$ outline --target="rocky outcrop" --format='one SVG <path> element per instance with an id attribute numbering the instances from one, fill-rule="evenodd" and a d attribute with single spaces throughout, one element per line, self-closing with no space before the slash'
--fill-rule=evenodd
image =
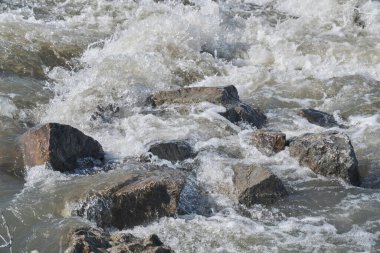
<path id="1" fill-rule="evenodd" d="M 84 199 L 77 201 L 81 204 L 74 214 L 85 217 L 88 219 L 95 222 L 98 226 L 103 228 L 112 226 L 121 229 L 144 224 L 165 216 L 174 216 L 176 213 L 181 192 L 185 183 L 185 178 L 183 174 L 177 170 L 155 166 L 146 170 L 142 168 L 137 170 L 129 170 L 125 171 L 112 181 L 106 183 L 101 187 L 94 187 L 95 189 L 88 192 Z"/>
<path id="2" fill-rule="evenodd" d="M 358 186 L 360 183 L 358 169 L 358 164 L 353 147 L 347 135 L 334 131 L 329 131 L 321 133 L 316 133 L 314 134 L 310 133 L 294 138 L 289 141 L 289 150 L 290 154 L 298 159 L 300 164 L 304 166 L 307 166 L 316 173 L 326 176 L 335 176 L 340 177 L 353 185 Z"/>
<path id="3" fill-rule="evenodd" d="M 289 195 L 288 194 L 281 180 L 266 168 L 256 165 L 248 165 L 238 164 L 233 167 L 234 174 L 233 181 L 239 204 L 240 203 L 245 205 L 249 207 L 255 204 L 270 204 L 285 196 Z"/>
<path id="4" fill-rule="evenodd" d="M 348 127 L 341 124 L 340 124 L 335 120 L 334 116 L 325 112 L 320 111 L 312 109 L 302 109 L 297 113 L 301 116 L 305 118 L 311 123 L 322 127 L 328 128 L 335 127 L 346 128 Z"/>
<path id="5" fill-rule="evenodd" d="M 252 142 L 259 151 L 264 154 L 268 156 L 271 156 L 285 149 L 286 140 L 286 136 L 284 133 L 276 131 L 260 130 L 258 130 L 253 133 L 251 140 Z"/>
<path id="6" fill-rule="evenodd" d="M 260 129 L 266 122 L 266 117 L 259 109 L 255 109 L 240 101 L 237 90 L 232 84 L 231 86 L 221 87 L 189 87 L 176 90 L 158 92 L 148 97 L 147 104 L 154 106 L 160 106 L 166 104 L 190 104 L 204 102 L 204 101 L 224 106 L 226 108 L 226 112 L 221 114 L 233 123 L 246 122 Z"/>
<path id="7" fill-rule="evenodd" d="M 62 172 L 71 172 L 76 169 L 80 165 L 92 165 L 88 163 L 94 160 L 103 161 L 104 157 L 104 152 L 101 145 L 94 139 L 84 134 L 79 130 L 68 125 L 64 125 L 56 123 L 49 123 L 30 130 L 21 136 L 20 141 L 20 145 L 23 155 L 24 163 L 27 168 L 30 167 L 47 164 L 53 169 Z"/>
<path id="8" fill-rule="evenodd" d="M 157 143 L 150 146 L 149 151 L 152 154 L 157 156 L 161 159 L 169 160 L 170 161 L 174 162 L 181 161 L 185 160 L 189 158 L 193 158 L 197 155 L 194 153 L 192 148 L 187 142 L 183 141 L 171 141 L 169 142 Z"/>
<path id="9" fill-rule="evenodd" d="M 144 239 L 138 238 L 129 233 L 116 233 L 111 235 L 99 229 L 89 228 L 80 228 L 71 233 L 69 240 L 69 245 L 65 252 L 66 253 L 88 253 L 92 252 L 97 253 L 105 252 L 114 253 L 126 253 L 130 252 L 137 253 L 175 253 L 170 247 L 163 245 L 158 236 L 154 234 Z"/>

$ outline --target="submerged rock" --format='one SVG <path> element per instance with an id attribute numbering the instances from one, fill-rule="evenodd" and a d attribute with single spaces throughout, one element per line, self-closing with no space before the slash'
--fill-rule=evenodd
<path id="1" fill-rule="evenodd" d="M 103 228 L 113 226 L 119 229 L 127 228 L 148 223 L 163 216 L 174 216 L 176 213 L 181 192 L 185 183 L 185 178 L 182 173 L 174 169 L 164 168 L 155 166 L 154 168 L 146 170 L 128 170 L 119 175 L 116 182 L 107 182 L 105 186 L 100 189 L 98 188 L 88 193 L 84 200 L 79 200 L 80 206 L 76 212 L 77 215 L 86 217 L 86 218 L 95 222 L 99 226 Z"/>
<path id="2" fill-rule="evenodd" d="M 348 136 L 342 133 L 335 131 L 329 131 L 321 133 L 310 133 L 291 139 L 289 143 L 289 151 L 291 155 L 298 158 L 300 165 L 307 166 L 316 173 L 326 176 L 335 176 L 340 177 L 353 185 L 357 186 L 360 184 L 358 168 L 358 162 L 352 145 Z"/>
<path id="3" fill-rule="evenodd" d="M 255 204 L 269 204 L 273 203 L 282 197 L 287 196 L 288 194 L 281 180 L 275 175 L 266 168 L 255 165 L 247 165 L 239 164 L 233 167 L 234 174 L 233 181 L 238 199 L 238 202 L 245 205 L 249 207 Z"/>
<path id="4" fill-rule="evenodd" d="M 39 165 L 44 165 L 46 164 L 52 167 L 52 169 L 63 172 L 70 172 L 82 165 L 84 160 L 88 158 L 103 161 L 104 157 L 104 152 L 101 145 L 94 139 L 84 134 L 79 130 L 68 125 L 64 125 L 56 123 L 49 123 L 32 129 L 23 134 L 20 139 L 20 145 L 23 155 L 24 163 L 27 168 Z"/>
<path id="5" fill-rule="evenodd" d="M 312 109 L 302 109 L 299 111 L 299 115 L 307 119 L 310 123 L 321 126 L 322 127 L 329 128 L 333 127 L 348 128 L 345 126 L 340 124 L 335 120 L 334 116 L 325 112 L 320 111 Z"/>
<path id="6" fill-rule="evenodd" d="M 286 139 L 286 135 L 283 133 L 278 131 L 258 130 L 253 133 L 253 134 L 251 139 L 253 143 L 260 152 L 268 156 L 271 156 L 285 149 Z"/>
<path id="7" fill-rule="evenodd" d="M 158 236 L 153 234 L 144 239 L 138 238 L 129 233 L 116 233 L 111 235 L 100 229 L 88 228 L 80 228 L 71 233 L 69 240 L 69 246 L 64 253 L 104 252 L 115 253 L 126 253 L 130 252 L 137 253 L 175 253 L 170 247 L 163 245 Z"/>
<path id="8" fill-rule="evenodd" d="M 160 106 L 166 104 L 190 104 L 204 102 L 204 101 L 224 106 L 226 108 L 226 112 L 221 114 L 233 123 L 246 122 L 260 129 L 266 122 L 266 117 L 259 109 L 255 109 L 240 101 L 237 90 L 233 85 L 223 87 L 189 87 L 176 90 L 158 92 L 152 95 L 147 98 L 147 104 L 154 106 Z"/>
<path id="9" fill-rule="evenodd" d="M 154 144 L 150 146 L 149 151 L 149 152 L 157 156 L 161 159 L 163 159 L 168 160 L 173 162 L 185 160 L 189 158 L 193 158 L 197 155 L 194 153 L 192 148 L 187 142 L 183 141 L 170 141 L 172 142 L 167 142 Z"/>

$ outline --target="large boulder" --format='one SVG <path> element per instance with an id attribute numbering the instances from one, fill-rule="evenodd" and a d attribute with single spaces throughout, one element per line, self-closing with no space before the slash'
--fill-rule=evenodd
<path id="1" fill-rule="evenodd" d="M 65 251 L 65 253 L 88 253 L 92 252 L 97 253 L 105 252 L 114 253 L 125 253 L 129 252 L 138 253 L 175 253 L 170 247 L 163 245 L 158 236 L 153 234 L 144 239 L 138 238 L 129 233 L 116 233 L 111 235 L 108 233 L 100 229 L 88 228 L 78 228 L 69 235 L 69 243 L 68 247 Z"/>
<path id="2" fill-rule="evenodd" d="M 163 159 L 168 160 L 173 162 L 185 160 L 189 158 L 193 158 L 197 155 L 195 154 L 192 148 L 187 142 L 183 141 L 170 141 L 168 142 L 156 143 L 150 146 L 149 151 L 152 154 L 157 156 L 161 159 Z"/>
<path id="3" fill-rule="evenodd" d="M 94 139 L 84 134 L 79 130 L 68 125 L 64 125 L 56 123 L 48 123 L 28 131 L 20 137 L 20 145 L 23 155 L 24 163 L 27 168 L 39 165 L 49 165 L 52 169 L 63 172 L 71 172 L 76 169 L 79 165 L 83 165 L 85 160 L 90 161 L 104 161 L 104 152 L 101 145 Z"/>
<path id="4" fill-rule="evenodd" d="M 255 204 L 271 204 L 283 197 L 288 195 L 287 191 L 282 182 L 279 178 L 266 168 L 256 165 L 250 165 L 238 164 L 233 167 L 234 174 L 233 181 L 239 204 L 245 204 L 248 208 L 249 207 Z"/>
<path id="5" fill-rule="evenodd" d="M 347 126 L 340 124 L 335 120 L 334 116 L 328 113 L 320 111 L 313 109 L 302 109 L 297 113 L 301 116 L 305 118 L 311 123 L 322 127 L 329 128 L 334 127 L 347 128 Z"/>
<path id="6" fill-rule="evenodd" d="M 74 214 L 85 217 L 90 220 L 95 222 L 98 226 L 104 228 L 113 226 L 119 229 L 127 228 L 148 223 L 164 216 L 174 216 L 177 211 L 180 195 L 185 183 L 185 177 L 180 171 L 163 167 L 154 166 L 149 169 L 134 169 L 125 171 L 113 178 L 108 177 L 110 181 L 103 184 L 99 187 L 95 186 L 84 194 L 84 198 L 77 200 L 78 204 Z"/>
<path id="7" fill-rule="evenodd" d="M 266 122 L 266 117 L 259 109 L 255 109 L 240 101 L 237 89 L 232 85 L 224 87 L 188 87 L 175 90 L 158 92 L 152 95 L 147 98 L 147 104 L 154 106 L 160 106 L 166 104 L 192 104 L 206 101 L 212 103 L 226 107 L 226 112 L 221 114 L 233 123 L 246 122 L 260 129 Z"/>
<path id="8" fill-rule="evenodd" d="M 335 131 L 329 131 L 321 133 L 308 133 L 294 138 L 289 141 L 289 149 L 290 155 L 296 157 L 301 165 L 307 166 L 316 173 L 326 176 L 334 176 L 343 178 L 346 181 L 356 186 L 360 185 L 358 166 L 358 162 L 351 142 L 348 136 L 342 133 Z"/>
<path id="9" fill-rule="evenodd" d="M 286 136 L 284 133 L 277 131 L 262 130 L 258 130 L 253 133 L 253 134 L 251 138 L 251 141 L 260 152 L 268 156 L 271 156 L 285 149 L 286 141 Z"/>

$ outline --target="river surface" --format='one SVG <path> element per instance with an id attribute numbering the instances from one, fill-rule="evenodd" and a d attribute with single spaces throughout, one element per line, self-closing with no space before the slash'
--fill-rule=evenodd
<path id="1" fill-rule="evenodd" d="M 138 237 L 155 233 L 177 252 L 380 252 L 380 2 L 367 0 L 266 0 L 216 1 L 206 0 L 178 1 L 124 0 L 0 0 L 0 206 L 13 235 L 13 252 L 64 252 L 68 232 L 72 227 L 94 224 L 72 214 L 76 204 L 70 199 L 83 189 L 129 169 L 128 160 L 146 154 L 150 143 L 165 140 L 188 140 L 198 153 L 194 161 L 194 171 L 181 198 L 181 204 L 185 212 L 173 218 L 162 218 L 150 224 L 127 230 Z M 225 86 L 236 85 L 242 100 L 262 109 L 268 117 L 268 128 L 280 130 L 290 137 L 309 132 L 321 132 L 327 129 L 311 124 L 296 113 L 301 108 L 313 108 L 333 114 L 347 129 L 335 129 L 349 135 L 359 162 L 362 187 L 353 187 L 338 179 L 320 176 L 301 166 L 285 150 L 270 158 L 263 155 L 248 141 L 255 129 L 247 125 L 234 125 L 218 114 L 224 109 L 209 103 L 192 104 L 185 112 L 169 107 L 164 114 L 148 113 L 144 105 L 145 98 L 153 92 L 188 86 Z M 108 161 L 121 162 L 121 168 L 105 172 L 68 175 L 38 167 L 33 168 L 20 178 L 20 155 L 16 148 L 17 137 L 31 127 L 46 122 L 70 124 L 98 140 L 103 146 Z M 223 193 L 231 189 L 232 179 L 231 165 L 236 163 L 263 164 L 281 178 L 290 194 L 278 203 L 268 206 L 256 205 L 251 208 L 240 207 Z M 201 185 L 215 204 L 203 213 L 194 199 L 194 185 Z M 98 112 L 110 105 L 121 110 Z M 0 234 L 6 237 L 5 227 L 0 225 Z M 9 252 L 8 248 L 0 248 L 0 252 Z"/>

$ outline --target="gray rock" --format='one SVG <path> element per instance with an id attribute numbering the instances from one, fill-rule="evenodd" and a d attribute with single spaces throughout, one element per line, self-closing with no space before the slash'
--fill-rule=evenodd
<path id="1" fill-rule="evenodd" d="M 237 90 L 233 85 L 223 87 L 189 87 L 176 90 L 158 92 L 148 97 L 146 101 L 148 105 L 155 106 L 160 106 L 166 104 L 190 104 L 204 102 L 204 101 L 224 106 L 226 108 L 226 112 L 221 114 L 233 123 L 246 122 L 260 129 L 266 122 L 266 117 L 259 109 L 255 109 L 240 101 Z"/>
<path id="2" fill-rule="evenodd" d="M 126 253 L 130 252 L 137 253 L 175 253 L 170 247 L 163 245 L 158 236 L 154 234 L 144 239 L 138 238 L 129 233 L 116 233 L 111 235 L 108 233 L 100 229 L 88 228 L 78 228 L 69 235 L 69 247 L 65 251 L 65 253 L 101 253 L 105 252 L 114 253 Z"/>
<path id="3" fill-rule="evenodd" d="M 79 204 L 79 208 L 74 213 L 95 222 L 98 226 L 103 228 L 112 226 L 121 229 L 135 226 L 145 224 L 165 216 L 174 216 L 176 213 L 181 192 L 185 183 L 185 178 L 183 174 L 177 170 L 155 166 L 147 170 L 128 170 L 119 175 L 116 181 L 105 183 L 100 189 L 99 187 L 85 194 L 85 199 L 77 200 Z"/>
<path id="4" fill-rule="evenodd" d="M 170 161 L 174 162 L 178 161 L 182 161 L 189 158 L 193 158 L 197 155 L 194 153 L 192 148 L 187 142 L 183 141 L 169 141 L 171 142 L 157 143 L 150 146 L 149 152 L 157 156 L 161 159 L 169 160 Z"/>
<path id="5" fill-rule="evenodd" d="M 88 158 L 100 161 L 104 161 L 104 152 L 101 145 L 94 139 L 84 134 L 79 130 L 68 125 L 64 125 L 56 123 L 50 123 L 31 129 L 20 137 L 20 145 L 23 155 L 24 163 L 27 168 L 39 165 L 49 164 L 54 170 L 65 172 L 72 172 L 81 165 L 85 165 L 83 161 Z"/>
<path id="6" fill-rule="evenodd" d="M 251 140 L 258 150 L 264 154 L 268 156 L 271 156 L 285 149 L 286 139 L 286 135 L 283 133 L 278 131 L 258 130 L 253 133 Z"/>
<path id="7" fill-rule="evenodd" d="M 316 173 L 326 176 L 335 176 L 343 178 L 346 181 L 356 186 L 360 185 L 358 169 L 358 164 L 352 144 L 348 136 L 342 133 L 335 131 L 329 131 L 321 133 L 316 133 L 314 134 L 310 133 L 291 139 L 289 143 L 289 149 L 290 155 L 298 158 L 300 165 L 307 166 Z"/>
<path id="8" fill-rule="evenodd" d="M 312 109 L 302 109 L 299 111 L 299 115 L 307 119 L 310 123 L 321 126 L 322 127 L 329 128 L 334 127 L 347 128 L 347 126 L 342 125 L 337 122 L 334 117 L 334 116 L 325 112 L 320 111 Z"/>
<path id="9" fill-rule="evenodd" d="M 281 180 L 271 172 L 267 169 L 263 167 L 255 165 L 247 165 L 239 164 L 233 167 L 234 173 L 233 182 L 235 186 L 235 190 L 240 204 L 243 204 L 249 207 L 255 204 L 271 204 L 279 199 L 288 195 L 288 194 Z"/>

